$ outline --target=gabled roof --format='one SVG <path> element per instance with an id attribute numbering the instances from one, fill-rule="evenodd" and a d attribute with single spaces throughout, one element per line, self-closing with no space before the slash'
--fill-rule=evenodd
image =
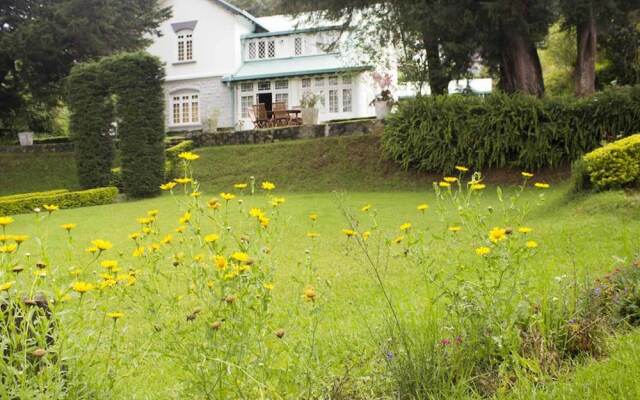
<path id="1" fill-rule="evenodd" d="M 318 55 L 245 62 L 235 74 L 223 78 L 223 82 L 233 82 L 251 80 L 279 78 L 332 73 L 339 73 L 351 71 L 359 71 L 371 69 L 371 66 L 361 65 L 345 65 L 338 55 L 334 54 L 324 54 Z"/>
<path id="2" fill-rule="evenodd" d="M 268 29 L 255 17 L 249 13 L 231 4 L 224 0 L 213 0 L 224 8 L 233 13 L 241 16 L 247 19 L 255 25 L 257 29 L 257 32 L 268 32 Z"/>

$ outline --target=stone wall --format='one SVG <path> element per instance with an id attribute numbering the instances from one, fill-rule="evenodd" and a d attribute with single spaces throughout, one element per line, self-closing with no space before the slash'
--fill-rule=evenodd
<path id="1" fill-rule="evenodd" d="M 299 126 L 241 131 L 233 131 L 209 133 L 204 133 L 200 131 L 188 132 L 185 135 L 186 138 L 193 140 L 197 147 L 247 144 L 269 143 L 287 140 L 294 140 L 351 135 L 356 134 L 376 134 L 381 135 L 384 128 L 383 121 L 369 119 L 362 120 L 338 122 L 309 126 Z"/>

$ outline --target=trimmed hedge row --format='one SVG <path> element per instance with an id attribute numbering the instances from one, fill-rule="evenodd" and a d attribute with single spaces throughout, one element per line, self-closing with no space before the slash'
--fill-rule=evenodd
<path id="1" fill-rule="evenodd" d="M 42 192 L 38 192 L 24 193 L 4 196 L 0 197 L 0 202 L 9 201 L 20 200 L 26 198 L 37 196 L 42 196 L 55 195 L 68 192 L 70 190 L 64 189 L 59 189 L 57 190 L 53 190 Z"/>
<path id="2" fill-rule="evenodd" d="M 0 199 L 0 215 L 11 215 L 27 213 L 31 213 L 36 208 L 41 208 L 46 204 L 53 204 L 63 208 L 73 208 L 98 205 L 109 204 L 114 202 L 118 194 L 118 189 L 114 187 L 105 187 L 82 191 L 55 193 L 32 193 L 32 196 L 15 199 L 4 200 Z"/>
<path id="3" fill-rule="evenodd" d="M 589 153 L 584 156 L 584 163 L 591 182 L 597 189 L 602 190 L 616 188 L 620 188 L 640 182 L 640 133 L 615 142 L 608 144 Z"/>
<path id="4" fill-rule="evenodd" d="M 496 94 L 484 98 L 460 96 L 444 96 L 422 97 L 401 102 L 397 111 L 387 119 L 382 143 L 384 154 L 404 167 L 433 172 L 452 172 L 456 164 L 463 164 L 478 169 L 508 167 L 526 169 L 536 169 L 567 164 L 600 145 L 602 139 L 629 135 L 640 130 L 640 87 L 628 87 L 605 91 L 587 99 L 563 98 L 538 99 L 532 96 Z"/>

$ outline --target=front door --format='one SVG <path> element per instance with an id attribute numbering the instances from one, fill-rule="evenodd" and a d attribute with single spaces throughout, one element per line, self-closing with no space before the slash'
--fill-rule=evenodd
<path id="1" fill-rule="evenodd" d="M 260 104 L 265 104 L 265 107 L 268 112 L 272 111 L 272 104 L 273 102 L 272 93 L 259 93 L 257 96 L 257 103 Z"/>

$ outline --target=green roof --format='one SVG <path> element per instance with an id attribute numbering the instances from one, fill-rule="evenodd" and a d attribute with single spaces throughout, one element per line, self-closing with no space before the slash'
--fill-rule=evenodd
<path id="1" fill-rule="evenodd" d="M 372 67 L 364 65 L 357 66 L 344 64 L 337 54 L 323 54 L 321 55 L 307 56 L 277 59 L 253 61 L 245 62 L 235 74 L 222 78 L 226 82 L 233 82 L 251 80 L 277 78 L 310 75 L 334 73 L 353 71 L 359 71 L 371 69 Z"/>

